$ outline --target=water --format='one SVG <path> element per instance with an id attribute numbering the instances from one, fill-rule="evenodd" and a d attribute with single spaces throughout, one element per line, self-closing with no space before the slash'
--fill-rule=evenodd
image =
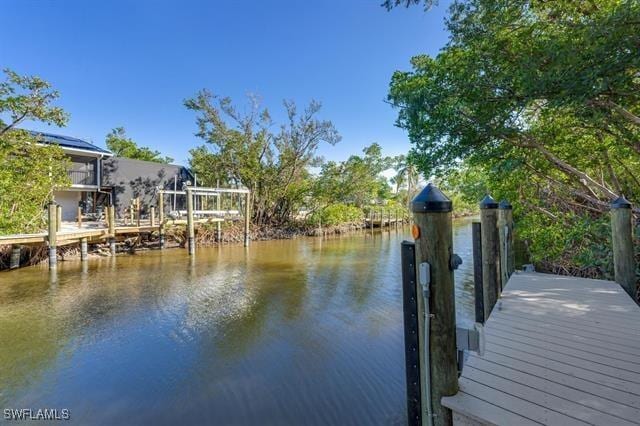
<path id="1" fill-rule="evenodd" d="M 80 424 L 204 424 L 405 424 L 405 396 L 400 267 L 400 241 L 409 236 L 395 231 L 321 239 L 313 238 L 253 243 L 248 250 L 239 246 L 199 249 L 191 260 L 184 250 L 176 249 L 92 260 L 84 264 L 74 261 L 59 263 L 58 272 L 51 275 L 45 267 L 34 267 L 0 274 L 0 408 L 69 408 L 72 420 Z M 470 323 L 473 319 L 471 244 L 470 220 L 455 220 L 454 225 L 454 249 L 465 261 L 456 274 L 458 322 Z"/>

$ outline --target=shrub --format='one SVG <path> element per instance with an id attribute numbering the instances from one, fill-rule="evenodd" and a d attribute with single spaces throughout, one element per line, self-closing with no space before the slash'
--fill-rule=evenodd
<path id="1" fill-rule="evenodd" d="M 317 226 L 321 224 L 323 226 L 333 226 L 350 223 L 360 222 L 364 220 L 364 214 L 361 208 L 341 203 L 329 205 L 320 210 L 315 212 L 308 218 L 308 222 L 310 225 Z"/>

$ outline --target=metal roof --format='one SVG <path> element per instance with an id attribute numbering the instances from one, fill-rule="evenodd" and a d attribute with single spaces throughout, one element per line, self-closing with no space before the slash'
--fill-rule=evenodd
<path id="1" fill-rule="evenodd" d="M 39 142 L 50 144 L 54 144 L 65 147 L 84 150 L 113 155 L 110 151 L 104 149 L 96 146 L 84 140 L 67 136 L 53 134 L 49 133 L 27 130 L 31 134 L 37 138 Z"/>

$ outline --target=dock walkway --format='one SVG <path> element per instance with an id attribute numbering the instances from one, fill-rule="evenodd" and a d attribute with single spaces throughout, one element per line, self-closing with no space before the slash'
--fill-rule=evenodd
<path id="1" fill-rule="evenodd" d="M 482 356 L 472 353 L 465 364 L 459 382 L 459 392 L 455 396 L 443 398 L 442 404 L 454 411 L 454 425 L 537 425 L 640 425 L 640 309 L 617 283 L 606 281 L 533 273 L 517 273 L 511 277 L 485 325 L 485 350 Z"/>

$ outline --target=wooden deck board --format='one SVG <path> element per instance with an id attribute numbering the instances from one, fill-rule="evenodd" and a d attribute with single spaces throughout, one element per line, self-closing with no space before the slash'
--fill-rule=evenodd
<path id="1" fill-rule="evenodd" d="M 461 391 L 455 396 L 443 398 L 443 404 L 471 419 L 488 424 L 549 424 L 640 425 L 640 309 L 616 283 L 600 280 L 593 280 L 533 273 L 520 273 L 513 276 L 503 291 L 502 297 L 485 325 L 485 353 L 481 356 L 471 353 L 459 381 Z"/>
<path id="2" fill-rule="evenodd" d="M 625 354 L 631 361 L 620 359 L 620 352 L 606 354 L 606 350 L 598 347 L 589 347 L 588 344 L 578 345 L 569 341 L 565 341 L 541 338 L 537 338 L 540 334 L 518 334 L 499 331 L 495 329 L 491 329 L 491 335 L 504 341 L 511 341 L 519 344 L 532 346 L 585 360 L 596 362 L 606 365 L 610 365 L 616 368 L 633 372 L 640 373 L 640 364 L 634 362 L 634 356 L 629 354 Z"/>
<path id="3" fill-rule="evenodd" d="M 517 370 L 482 358 L 479 358 L 474 361 L 474 369 L 522 384 L 551 395 L 556 396 L 586 407 L 624 419 L 631 421 L 635 419 L 640 419 L 640 408 L 630 406 L 616 401 L 615 396 L 607 398 L 594 398 L 593 389 L 593 384 L 588 384 L 589 392 L 575 387 L 575 383 L 573 383 L 565 377 L 559 378 L 561 382 L 556 382 L 537 376 L 534 372 Z"/>
<path id="4" fill-rule="evenodd" d="M 612 337 L 616 338 L 618 343 L 622 339 L 626 341 L 640 342 L 640 334 L 635 334 L 627 331 L 620 328 L 619 323 L 617 329 L 605 329 L 583 321 L 580 323 L 571 323 L 558 319 L 546 317 L 542 318 L 528 317 L 517 315 L 512 311 L 505 315 L 502 311 L 493 312 L 496 317 L 500 317 L 526 325 L 531 325 L 533 320 L 538 328 L 546 328 L 551 330 L 555 328 L 567 329 L 566 332 L 575 332 L 579 334 L 583 332 L 587 332 L 594 335 L 607 338 Z"/>

